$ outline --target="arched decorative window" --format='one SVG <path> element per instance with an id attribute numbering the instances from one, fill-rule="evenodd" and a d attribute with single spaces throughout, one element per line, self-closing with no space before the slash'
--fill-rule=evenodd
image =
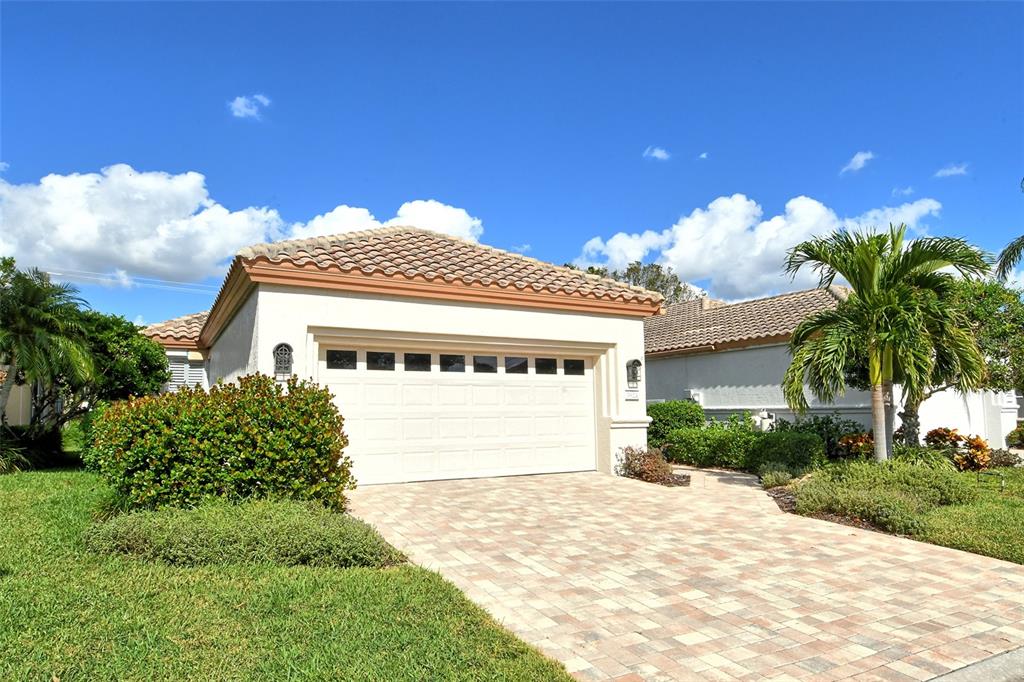
<path id="1" fill-rule="evenodd" d="M 276 345 L 273 351 L 274 363 L 274 370 L 275 378 L 280 381 L 285 381 L 292 375 L 293 357 L 293 352 L 291 346 L 285 343 Z"/>

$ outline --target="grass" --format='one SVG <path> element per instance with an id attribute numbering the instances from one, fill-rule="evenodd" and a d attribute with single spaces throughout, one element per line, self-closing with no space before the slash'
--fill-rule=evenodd
<path id="1" fill-rule="evenodd" d="M 294 567 L 240 564 L 187 568 L 91 553 L 81 541 L 107 491 L 97 476 L 82 471 L 50 471 L 0 475 L 0 679 L 123 680 L 343 679 L 348 680 L 569 680 L 563 668 L 508 633 L 436 573 L 409 565 L 386 569 Z"/>
<path id="2" fill-rule="evenodd" d="M 979 476 L 971 472 L 957 472 L 919 464 L 892 462 L 883 466 L 871 463 L 833 465 L 817 471 L 807 480 L 794 484 L 797 512 L 809 515 L 832 515 L 868 523 L 881 530 L 905 535 L 923 541 L 1024 564 L 1024 468 L 1004 468 L 993 470 L 998 476 Z M 1005 488 L 1001 488 L 999 475 L 1005 482 Z"/>

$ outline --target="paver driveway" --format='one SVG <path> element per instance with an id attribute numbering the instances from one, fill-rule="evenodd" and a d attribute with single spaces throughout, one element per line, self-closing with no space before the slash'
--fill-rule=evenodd
<path id="1" fill-rule="evenodd" d="M 352 512 L 373 524 L 416 562 L 439 571 L 520 636 L 561 661 L 580 679 L 875 679 L 894 680 L 927 679 L 1024 644 L 1024 566 L 784 513 L 745 475 L 694 471 L 691 488 L 668 488 L 596 473 L 568 474 L 405 484 L 362 488 L 352 495 Z"/>

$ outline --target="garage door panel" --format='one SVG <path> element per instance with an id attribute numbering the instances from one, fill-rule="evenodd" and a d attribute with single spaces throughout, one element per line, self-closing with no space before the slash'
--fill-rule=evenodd
<path id="1" fill-rule="evenodd" d="M 588 470 L 595 469 L 594 408 L 595 396 L 590 362 L 585 376 L 565 375 L 563 359 L 558 360 L 559 375 L 536 375 L 531 357 L 529 374 L 505 374 L 505 362 L 500 354 L 497 373 L 473 373 L 470 353 L 466 353 L 467 372 L 439 372 L 438 353 L 433 354 L 431 372 L 406 371 L 400 362 L 393 371 L 329 370 L 322 364 L 321 371 L 346 422 L 350 444 L 346 452 L 351 457 L 356 481 L 362 485 L 406 481 Z M 370 350 L 393 352 L 402 359 L 402 348 L 376 348 Z M 368 349 L 357 349 L 362 358 Z"/>

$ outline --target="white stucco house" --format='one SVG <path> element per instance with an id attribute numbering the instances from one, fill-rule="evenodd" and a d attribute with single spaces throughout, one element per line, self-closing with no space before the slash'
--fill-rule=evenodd
<path id="1" fill-rule="evenodd" d="M 154 325 L 145 332 L 168 350 L 175 385 L 229 381 L 254 371 L 284 377 L 292 373 L 329 387 L 344 418 L 355 475 L 360 484 L 590 470 L 611 471 L 614 453 L 626 445 L 645 445 L 647 424 L 644 396 L 644 319 L 661 312 L 660 294 L 433 232 L 403 226 L 261 245 L 243 249 L 235 258 L 211 310 Z"/>
<path id="2" fill-rule="evenodd" d="M 710 417 L 721 418 L 747 410 L 756 415 L 765 411 L 780 418 L 793 419 L 780 387 L 790 360 L 787 345 L 793 331 L 802 319 L 813 312 L 835 306 L 847 293 L 840 287 L 802 291 L 730 304 L 705 298 L 666 306 L 664 314 L 645 320 L 645 344 L 647 371 L 646 400 L 691 399 L 701 404 Z M 920 411 L 921 434 L 940 426 L 957 428 L 961 433 L 982 435 L 993 447 L 1004 447 L 1006 435 L 1016 426 L 1018 406 L 1016 394 L 987 391 L 963 394 L 950 390 L 937 394 L 923 403 Z M 823 404 L 809 397 L 811 415 L 838 413 L 868 426 L 871 422 L 870 394 L 851 389 L 833 403 Z"/>

